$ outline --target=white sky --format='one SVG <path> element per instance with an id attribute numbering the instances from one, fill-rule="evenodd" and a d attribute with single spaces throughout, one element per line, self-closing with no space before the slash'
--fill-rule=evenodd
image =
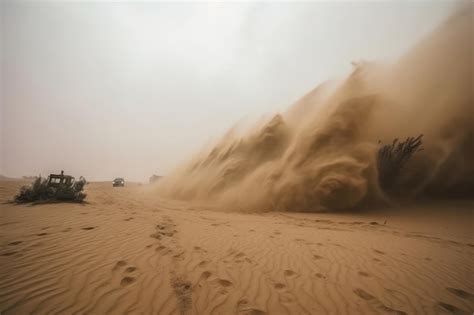
<path id="1" fill-rule="evenodd" d="M 145 180 L 153 174 L 165 174 L 207 143 L 217 138 L 236 122 L 246 117 L 257 117 L 263 113 L 281 111 L 322 81 L 348 73 L 351 68 L 350 62 L 361 58 L 369 60 L 394 60 L 447 17 L 454 7 L 454 2 L 422 2 L 404 1 L 392 2 L 218 3 L 184 3 L 44 2 L 0 1 L 1 36 L 0 127 L 1 142 L 0 173 L 8 176 L 45 175 L 62 169 L 75 176 L 83 175 L 90 180 L 110 180 L 117 176 L 132 180 Z"/>

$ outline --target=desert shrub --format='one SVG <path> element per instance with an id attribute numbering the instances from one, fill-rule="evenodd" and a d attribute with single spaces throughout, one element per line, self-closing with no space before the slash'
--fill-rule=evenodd
<path id="1" fill-rule="evenodd" d="M 45 200 L 52 199 L 54 195 L 53 189 L 47 185 L 47 180 L 41 177 L 37 177 L 30 186 L 25 186 L 21 187 L 20 191 L 15 197 L 15 202 L 29 202 Z"/>
<path id="2" fill-rule="evenodd" d="M 86 181 L 81 179 L 81 180 L 76 181 L 72 186 L 61 185 L 57 187 L 55 195 L 55 199 L 62 201 L 68 201 L 81 202 L 85 199 L 86 195 L 82 192 L 86 183 Z"/>
<path id="3" fill-rule="evenodd" d="M 50 201 L 58 201 L 81 202 L 85 199 L 86 195 L 83 191 L 86 181 L 82 178 L 74 183 L 73 185 L 60 185 L 56 187 L 52 187 L 48 186 L 48 181 L 46 178 L 38 177 L 34 181 L 30 186 L 23 186 L 18 194 L 14 198 L 15 202 L 20 203 Z"/>
<path id="4" fill-rule="evenodd" d="M 392 144 L 384 145 L 378 150 L 377 162 L 379 178 L 379 182 L 382 188 L 386 191 L 390 191 L 402 173 L 407 163 L 413 156 L 416 152 L 421 151 L 422 139 L 423 135 L 419 135 L 418 137 L 408 137 L 405 141 L 401 142 L 397 139 L 393 140 Z"/>

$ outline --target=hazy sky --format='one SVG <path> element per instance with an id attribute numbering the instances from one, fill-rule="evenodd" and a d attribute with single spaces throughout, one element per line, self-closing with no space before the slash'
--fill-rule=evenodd
<path id="1" fill-rule="evenodd" d="M 227 3 L 194 3 L 44 2 L 0 1 L 1 18 L 1 94 L 0 129 L 1 135 L 0 174 L 11 176 L 47 174 L 61 170 L 76 176 L 82 175 L 91 180 L 110 180 L 117 176 L 132 180 L 146 180 L 151 174 L 165 174 L 208 142 L 216 139 L 236 122 L 246 117 L 257 117 L 267 112 L 281 111 L 322 81 L 347 74 L 351 68 L 350 62 L 361 58 L 371 60 L 394 60 L 442 21 L 453 10 L 454 2 L 383 2 Z"/>

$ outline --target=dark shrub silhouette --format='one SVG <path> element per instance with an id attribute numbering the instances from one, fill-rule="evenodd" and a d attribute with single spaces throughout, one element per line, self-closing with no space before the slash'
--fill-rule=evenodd
<path id="1" fill-rule="evenodd" d="M 384 145 L 378 150 L 377 163 L 378 168 L 379 182 L 382 188 L 386 191 L 390 191 L 403 171 L 406 164 L 413 156 L 416 152 L 421 151 L 422 139 L 423 135 L 419 135 L 418 137 L 408 137 L 405 141 L 401 142 L 397 139 L 393 140 L 392 144 Z"/>
<path id="2" fill-rule="evenodd" d="M 53 187 L 48 184 L 48 179 L 40 177 L 38 176 L 30 186 L 23 186 L 20 191 L 15 197 L 14 201 L 18 203 L 37 202 L 55 201 L 76 202 L 81 202 L 86 198 L 86 194 L 82 192 L 86 183 L 85 179 L 82 178 L 70 185 L 63 184 Z"/>

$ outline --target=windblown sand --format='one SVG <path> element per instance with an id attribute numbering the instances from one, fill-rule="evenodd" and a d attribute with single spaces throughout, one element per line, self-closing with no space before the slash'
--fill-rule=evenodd
<path id="1" fill-rule="evenodd" d="M 87 186 L 89 204 L 72 204 L 15 205 L 4 203 L 15 194 L 22 182 L 0 181 L 0 280 L 0 314 L 7 314 L 107 314 L 243 314 L 451 314 L 471 314 L 474 310 L 474 269 L 473 202 L 458 202 L 355 213 L 290 213 L 279 212 L 247 214 L 219 211 L 201 205 L 158 199 L 153 187 L 133 185 L 122 188 L 113 188 L 110 183 L 92 183 Z"/>
<path id="2" fill-rule="evenodd" d="M 219 202 L 222 207 L 246 212 L 267 211 L 308 211 L 321 209 L 348 210 L 386 202 L 420 198 L 429 199 L 460 197 L 474 198 L 474 70 L 473 55 L 474 31 L 473 22 L 474 2 L 467 2 L 444 22 L 398 59 L 390 63 L 364 62 L 356 63 L 352 73 L 345 78 L 327 81 L 319 85 L 285 111 L 257 123 L 246 131 L 234 126 L 213 145 L 198 152 L 160 181 L 157 191 L 160 195 L 175 199 Z M 423 135 L 422 151 L 418 152 L 401 168 L 387 177 L 379 167 L 377 156 L 381 145 L 393 143 L 394 139 L 404 139 Z"/>

